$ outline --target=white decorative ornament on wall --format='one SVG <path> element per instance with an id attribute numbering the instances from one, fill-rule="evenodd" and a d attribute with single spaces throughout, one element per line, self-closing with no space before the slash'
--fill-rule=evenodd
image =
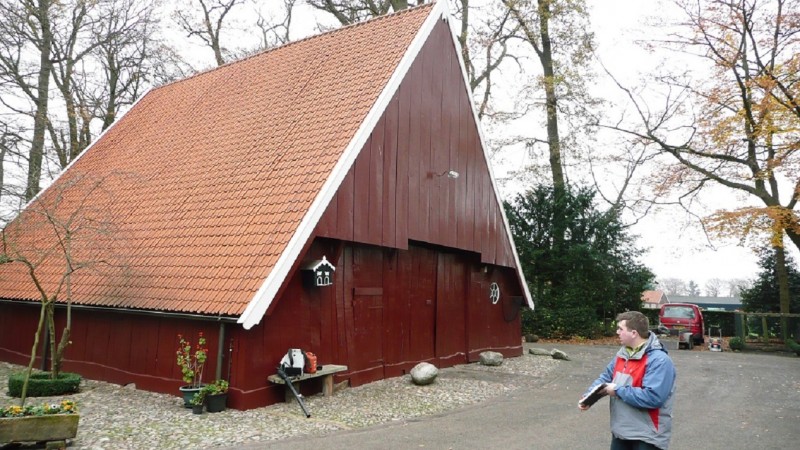
<path id="1" fill-rule="evenodd" d="M 489 297 L 492 303 L 492 304 L 496 304 L 499 302 L 500 296 L 500 291 L 499 286 L 496 282 L 492 282 L 490 286 L 489 293 Z"/>

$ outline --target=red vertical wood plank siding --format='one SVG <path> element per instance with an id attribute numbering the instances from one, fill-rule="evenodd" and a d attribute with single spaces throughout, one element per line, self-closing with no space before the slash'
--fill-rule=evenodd
<path id="1" fill-rule="evenodd" d="M 384 137 L 383 142 L 384 149 L 383 154 L 383 178 L 381 210 L 382 221 L 381 240 L 381 245 L 393 248 L 398 248 L 397 239 L 396 218 L 398 214 L 397 193 L 398 182 L 397 177 L 397 165 L 398 153 L 397 146 L 399 103 L 399 92 L 395 94 L 388 106 L 385 115 Z"/>
<path id="2" fill-rule="evenodd" d="M 347 334 L 343 331 L 347 329 L 347 325 L 345 311 L 346 291 L 350 282 L 351 277 L 347 268 L 347 258 L 349 250 L 346 246 L 338 258 L 337 267 L 334 284 L 334 293 L 335 291 L 334 305 L 336 317 L 336 325 L 337 337 L 335 341 L 336 348 L 332 350 L 332 354 L 337 358 L 333 361 L 347 361 L 348 349 Z"/>
<path id="3" fill-rule="evenodd" d="M 436 304 L 436 269 L 437 259 L 435 251 L 417 246 L 410 246 L 411 260 L 410 282 L 408 284 L 408 290 L 409 308 L 411 312 L 409 327 L 409 348 L 407 359 L 411 361 L 425 360 L 435 356 Z"/>
<path id="4" fill-rule="evenodd" d="M 93 340 L 92 344 L 86 346 L 86 359 L 104 364 L 108 362 L 107 358 L 108 346 L 108 338 Z M 95 321 L 92 324 L 92 332 L 100 336 L 109 336 L 111 331 L 110 325 L 108 321 Z M 158 355 L 156 354 L 151 364 L 152 371 L 150 373 L 160 377 L 164 372 L 163 366 L 158 364 Z M 155 339 L 155 347 L 159 348 L 159 340 Z"/>
<path id="5" fill-rule="evenodd" d="M 341 239 L 352 241 L 354 239 L 355 221 L 354 194 L 355 178 L 355 164 L 348 172 L 343 181 L 337 193 L 337 220 L 336 225 L 337 231 L 336 235 L 331 237 L 337 237 Z"/>
<path id="6" fill-rule="evenodd" d="M 460 75 L 460 68 L 455 53 L 455 47 L 448 52 L 447 65 L 448 70 L 444 89 L 443 117 L 447 118 L 446 122 L 448 127 L 447 146 L 448 169 L 455 170 L 461 176 L 461 169 L 459 159 L 459 104 L 460 83 L 456 81 Z M 457 207 L 458 191 L 462 189 L 463 183 L 459 183 L 457 179 L 448 179 L 447 187 L 446 218 L 445 225 L 446 229 L 445 238 L 445 245 L 452 248 L 458 248 L 458 222 Z M 453 45 L 448 43 L 449 48 Z"/>
<path id="7" fill-rule="evenodd" d="M 465 292 L 466 276 L 465 267 L 456 255 L 451 253 L 439 253 L 437 273 L 436 350 L 437 359 L 444 364 L 449 365 L 466 362 L 466 332 L 465 325 L 466 321 L 464 296 Z"/>
<path id="8" fill-rule="evenodd" d="M 486 232 L 487 241 L 484 248 L 489 262 L 496 265 L 497 257 L 496 253 L 497 247 L 497 241 L 494 237 L 498 236 L 498 220 L 500 212 L 495 193 L 489 180 L 487 177 L 485 191 L 488 198 L 486 199 L 487 209 L 489 212 L 487 219 L 487 234 Z"/>
<path id="9" fill-rule="evenodd" d="M 345 359 L 349 362 L 356 351 L 353 340 L 352 331 L 354 325 L 353 320 L 352 301 L 353 291 L 355 286 L 353 282 L 353 247 L 347 246 L 343 253 L 343 262 L 342 271 L 344 275 L 342 296 L 339 307 L 341 309 L 340 313 L 342 316 L 344 328 L 340 329 L 340 334 L 344 335 L 345 339 L 345 345 L 344 349 Z"/>
<path id="10" fill-rule="evenodd" d="M 34 338 L 34 333 L 38 325 L 39 305 L 14 305 L 4 304 L 0 310 L 0 353 L 3 357 L 3 360 L 26 366 L 29 360 Z"/>
<path id="11" fill-rule="evenodd" d="M 474 228 L 475 195 L 474 180 L 475 152 L 471 151 L 474 140 L 474 134 L 470 131 L 474 128 L 472 116 L 469 109 L 469 100 L 463 93 L 459 98 L 459 127 L 460 131 L 459 140 L 459 148 L 464 162 L 461 174 L 463 181 L 459 184 L 463 186 L 463 209 L 458 221 L 459 221 L 459 248 L 474 249 Z"/>
<path id="12" fill-rule="evenodd" d="M 419 225 L 418 234 L 409 236 L 413 239 L 430 242 L 433 238 L 430 227 L 431 213 L 431 187 L 433 180 L 431 154 L 431 137 L 433 125 L 433 102 L 437 100 L 437 94 L 434 90 L 434 78 L 436 62 L 431 52 L 423 50 L 419 57 L 422 65 L 422 86 L 420 90 L 419 109 L 419 156 L 417 160 L 417 167 L 420 186 L 416 219 Z"/>
<path id="13" fill-rule="evenodd" d="M 397 184 L 395 189 L 396 197 L 395 223 L 396 237 L 396 248 L 407 249 L 410 223 L 414 220 L 409 215 L 409 203 L 411 186 L 410 179 L 410 143 L 411 105 L 412 93 L 408 87 L 408 79 L 405 80 L 399 90 L 397 128 L 397 171 L 396 178 Z"/>
<path id="14" fill-rule="evenodd" d="M 389 249 L 382 249 L 383 281 L 384 315 L 383 337 L 382 335 L 383 348 L 384 366 L 388 366 L 395 362 L 399 361 L 402 354 L 402 347 L 403 335 L 401 311 L 399 307 L 399 301 L 400 297 L 397 292 L 399 284 L 397 263 L 398 263 L 397 251 Z"/>
<path id="15" fill-rule="evenodd" d="M 312 235 L 321 236 L 326 236 L 330 237 L 334 236 L 338 236 L 337 226 L 338 212 L 337 210 L 339 193 L 338 192 L 333 197 L 328 205 L 324 214 L 323 214 L 318 222 Z"/>
<path id="16" fill-rule="evenodd" d="M 74 343 L 86 342 L 89 335 L 88 325 L 86 321 L 76 321 L 73 319 L 71 334 L 71 341 Z M 81 361 L 86 360 L 86 350 L 88 346 L 82 345 L 70 345 L 65 352 L 65 358 L 77 361 Z M 134 351 L 132 350 L 128 361 L 131 367 L 143 367 L 143 365 L 134 364 L 132 357 Z M 137 346 L 141 345 L 141 340 L 138 335 L 136 339 Z"/>
<path id="17" fill-rule="evenodd" d="M 429 198 L 429 233 L 426 240 L 432 242 L 440 242 L 444 244 L 446 240 L 444 226 L 446 222 L 446 205 L 448 181 L 452 181 L 447 176 L 449 151 L 447 147 L 449 134 L 442 117 L 442 105 L 444 100 L 443 89 L 446 72 L 446 57 L 442 49 L 444 42 L 435 38 L 437 34 L 436 29 L 432 36 L 432 47 L 427 53 L 431 65 L 426 66 L 426 71 L 430 70 L 430 84 L 435 94 L 430 99 L 431 118 L 430 143 L 430 165 L 428 169 L 430 175 Z"/>
<path id="18" fill-rule="evenodd" d="M 423 80 L 423 65 L 420 56 L 411 66 L 408 77 L 401 85 L 401 89 L 408 89 L 409 104 L 408 111 L 410 123 L 408 138 L 409 143 L 408 162 L 408 192 L 408 239 L 418 239 L 423 230 L 422 221 L 428 219 L 424 216 L 420 217 L 420 197 L 424 187 L 422 184 L 424 180 L 420 175 L 420 161 L 423 157 L 422 146 L 423 133 L 421 124 L 423 120 L 422 105 L 423 94 L 422 90 Z"/>
<path id="19" fill-rule="evenodd" d="M 399 251 L 385 250 L 386 255 L 385 260 L 384 277 L 385 313 L 387 319 L 385 323 L 386 336 L 385 343 L 385 375 L 389 377 L 403 375 L 409 368 L 410 361 L 407 356 L 408 352 L 409 328 L 410 319 L 413 312 L 409 305 L 408 285 L 412 281 L 408 274 L 411 267 L 410 251 Z"/>
<path id="20" fill-rule="evenodd" d="M 386 115 L 384 115 L 375 127 L 370 139 L 371 146 L 368 172 L 369 180 L 357 181 L 357 185 L 365 185 L 369 187 L 368 215 L 366 219 L 368 226 L 367 238 L 365 239 L 365 243 L 376 245 L 382 245 L 383 227 L 384 193 L 384 132 L 386 121 Z"/>
<path id="21" fill-rule="evenodd" d="M 370 213 L 369 206 L 369 199 L 370 189 L 369 180 L 371 171 L 370 162 L 371 164 L 372 137 L 370 137 L 355 162 L 353 169 L 354 176 L 353 193 L 353 228 L 354 238 L 361 242 L 370 242 L 369 227 L 369 217 Z"/>
<path id="22" fill-rule="evenodd" d="M 108 320 L 111 324 L 112 331 L 109 336 L 109 350 L 114 353 L 114 357 L 107 359 L 112 360 L 121 367 L 131 367 L 131 355 L 134 347 L 138 346 L 139 338 L 138 333 L 132 333 L 132 324 L 130 320 L 124 316 L 120 315 L 109 316 Z M 177 340 L 175 344 L 175 349 L 177 349 Z M 178 364 L 173 364 L 176 369 Z"/>

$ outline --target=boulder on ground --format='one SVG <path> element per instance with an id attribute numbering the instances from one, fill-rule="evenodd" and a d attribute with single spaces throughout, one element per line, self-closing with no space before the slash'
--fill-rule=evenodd
<path id="1" fill-rule="evenodd" d="M 479 360 L 481 365 L 490 366 L 500 366 L 503 362 L 503 356 L 501 353 L 492 351 L 485 351 L 480 353 Z"/>
<path id="2" fill-rule="evenodd" d="M 547 350 L 542 348 L 530 348 L 528 353 L 537 356 L 552 356 L 551 350 Z"/>
<path id="3" fill-rule="evenodd" d="M 551 350 L 551 355 L 553 359 L 565 360 L 569 361 L 570 359 L 568 355 L 564 352 L 560 350 L 556 349 Z"/>
<path id="4" fill-rule="evenodd" d="M 413 367 L 410 373 L 413 383 L 417 385 L 427 385 L 433 383 L 438 375 L 438 368 L 432 364 L 426 362 L 422 362 Z"/>

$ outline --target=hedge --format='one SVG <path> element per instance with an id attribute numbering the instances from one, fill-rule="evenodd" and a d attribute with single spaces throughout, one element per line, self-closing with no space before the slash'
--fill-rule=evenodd
<path id="1" fill-rule="evenodd" d="M 64 395 L 78 392 L 81 379 L 81 375 L 74 373 L 63 372 L 55 379 L 51 379 L 50 372 L 33 372 L 30 377 L 26 394 L 27 397 L 44 397 Z M 25 372 L 14 373 L 9 376 L 8 385 L 9 389 L 8 394 L 13 397 L 21 397 L 22 390 L 25 378 Z"/>

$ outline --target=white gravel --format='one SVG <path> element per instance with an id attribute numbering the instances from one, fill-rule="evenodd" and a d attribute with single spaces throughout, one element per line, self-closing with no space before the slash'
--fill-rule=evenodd
<path id="1" fill-rule="evenodd" d="M 332 397 L 313 396 L 304 398 L 312 417 L 307 420 L 297 404 L 278 404 L 246 411 L 228 410 L 219 413 L 196 415 L 183 406 L 183 400 L 177 396 L 142 391 L 100 381 L 83 380 L 81 392 L 68 397 L 76 401 L 81 415 L 77 437 L 70 442 L 70 449 L 200 449 L 277 440 L 303 435 L 320 434 L 431 415 L 477 403 L 516 389 L 549 381 L 561 361 L 542 356 L 526 355 L 516 358 L 507 358 L 501 366 L 492 367 L 470 364 L 441 369 L 435 383 L 425 386 L 417 386 L 412 383 L 409 375 L 393 378 L 339 391 Z M 22 367 L 0 362 L 0 386 L 7 387 L 8 372 L 21 371 Z M 10 398 L 4 388 L 0 406 L 16 404 L 18 399 Z M 51 402 L 52 398 L 30 398 L 27 404 Z"/>

